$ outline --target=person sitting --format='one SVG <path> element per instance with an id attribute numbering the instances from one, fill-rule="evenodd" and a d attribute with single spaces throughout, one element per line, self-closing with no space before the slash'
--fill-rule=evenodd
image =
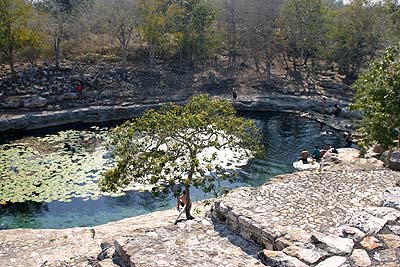
<path id="1" fill-rule="evenodd" d="M 313 156 L 312 157 L 317 161 L 319 161 L 321 158 L 321 152 L 318 146 L 315 146 L 313 153 Z"/>
<path id="2" fill-rule="evenodd" d="M 303 164 L 307 164 L 309 163 L 308 160 L 308 152 L 309 151 L 305 150 L 301 152 L 301 158 L 300 156 L 299 161 L 302 161 Z"/>
<path id="3" fill-rule="evenodd" d="M 335 148 L 330 144 L 328 144 L 327 148 L 327 152 L 331 153 L 338 154 L 338 150 Z"/>
<path id="4" fill-rule="evenodd" d="M 353 142 L 352 134 L 351 132 L 347 132 L 344 134 L 346 145 L 346 147 L 349 148 L 352 146 Z"/>
<path id="5" fill-rule="evenodd" d="M 341 111 L 341 109 L 338 104 L 335 104 L 334 106 L 334 110 L 332 112 L 332 116 L 333 114 L 336 118 L 338 116 Z"/>

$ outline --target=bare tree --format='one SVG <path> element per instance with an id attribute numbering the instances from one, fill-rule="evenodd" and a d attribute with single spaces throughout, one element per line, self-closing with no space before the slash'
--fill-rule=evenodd
<path id="1" fill-rule="evenodd" d="M 267 1 L 261 0 L 249 0 L 241 7 L 242 11 L 241 41 L 243 47 L 254 59 L 257 68 L 259 71 L 261 62 L 265 62 L 264 72 L 265 82 L 268 86 L 272 83 L 271 72 L 273 61 L 276 54 L 276 43 L 277 21 L 283 1 L 281 0 L 271 0 Z"/>
<path id="2" fill-rule="evenodd" d="M 122 50 L 122 68 L 126 69 L 127 62 L 127 58 L 129 45 L 132 39 L 133 34 L 137 26 L 138 19 L 136 10 L 137 10 L 137 0 L 103 0 L 101 7 L 102 12 L 100 12 L 106 28 L 110 35 L 114 36 L 118 42 Z"/>

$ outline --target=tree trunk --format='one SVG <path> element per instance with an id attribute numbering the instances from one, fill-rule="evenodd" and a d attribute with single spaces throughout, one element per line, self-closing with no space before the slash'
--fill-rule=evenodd
<path id="1" fill-rule="evenodd" d="M 127 49 L 125 45 L 123 45 L 122 50 L 122 66 L 123 70 L 125 70 L 127 65 Z"/>
<path id="2" fill-rule="evenodd" d="M 271 61 L 268 57 L 266 63 L 265 68 L 266 66 L 265 75 L 265 81 L 267 85 L 271 85 L 272 84 L 271 73 Z"/>
<path id="3" fill-rule="evenodd" d="M 13 79 L 16 79 L 15 62 L 14 57 L 14 50 L 12 46 L 10 46 L 9 49 L 9 62 L 11 73 Z"/>
<path id="4" fill-rule="evenodd" d="M 56 34 L 55 38 L 54 39 L 54 45 L 55 57 L 56 65 L 56 69 L 59 69 L 60 67 L 61 48 L 60 42 L 61 44 L 61 37 Z"/>
<path id="5" fill-rule="evenodd" d="M 194 219 L 191 214 L 191 206 L 192 206 L 190 194 L 190 185 L 192 180 L 193 172 L 192 170 L 191 170 L 188 176 L 185 186 L 186 205 L 185 211 L 187 220 L 191 220 Z"/>

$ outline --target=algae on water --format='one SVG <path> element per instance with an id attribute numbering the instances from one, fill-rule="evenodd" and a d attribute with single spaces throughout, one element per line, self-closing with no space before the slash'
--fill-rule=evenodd
<path id="1" fill-rule="evenodd" d="M 105 129 L 99 130 L 94 131 L 76 131 L 72 130 L 64 131 L 42 137 L 30 137 L 15 141 L 10 144 L 0 145 L 0 203 L 4 204 L 9 202 L 13 203 L 29 201 L 42 202 L 60 201 L 69 202 L 72 198 L 97 199 L 102 193 L 97 186 L 99 175 L 113 165 L 112 160 L 106 158 L 107 152 L 104 146 L 107 133 Z"/>

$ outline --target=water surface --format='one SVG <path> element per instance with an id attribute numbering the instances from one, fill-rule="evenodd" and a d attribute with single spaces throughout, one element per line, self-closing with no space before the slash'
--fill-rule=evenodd
<path id="1" fill-rule="evenodd" d="M 157 197 L 144 190 L 130 190 L 119 196 L 104 195 L 96 188 L 100 173 L 114 165 L 104 145 L 107 135 L 107 127 L 103 125 L 92 126 L 80 125 L 73 127 L 53 128 L 0 136 L 0 203 L 0 228 L 64 228 L 80 226 L 93 226 L 129 217 L 136 216 L 159 210 L 167 209 L 176 205 L 176 200 L 171 196 Z M 239 169 L 239 179 L 233 184 L 223 184 L 232 188 L 244 186 L 260 186 L 273 176 L 293 172 L 292 163 L 298 159 L 300 152 L 305 149 L 311 151 L 316 144 L 322 147 L 329 143 L 337 147 L 344 146 L 344 141 L 341 134 L 317 122 L 290 113 L 248 112 L 240 115 L 254 120 L 263 133 L 263 141 L 267 149 L 267 158 L 263 160 L 255 159 Z M 194 201 L 214 196 L 195 189 L 192 192 Z"/>

